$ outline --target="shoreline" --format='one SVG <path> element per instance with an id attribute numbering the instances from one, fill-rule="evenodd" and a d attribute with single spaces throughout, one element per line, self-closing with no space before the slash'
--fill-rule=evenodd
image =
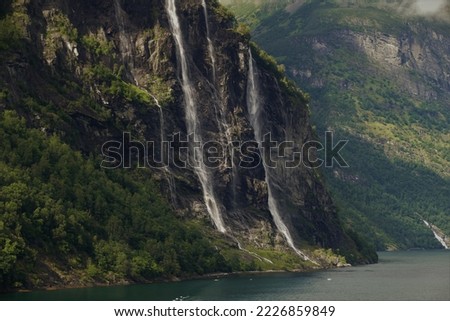
<path id="1" fill-rule="evenodd" d="M 18 293 L 46 292 L 55 291 L 70 290 L 81 289 L 115 287 L 125 286 L 142 285 L 159 284 L 181 282 L 195 280 L 203 280 L 225 278 L 234 276 L 253 275 L 281 273 L 303 273 L 318 272 L 327 270 L 340 269 L 345 267 L 328 267 L 330 268 L 320 267 L 321 268 L 304 269 L 282 270 L 249 271 L 225 272 L 212 273 L 201 275 L 184 276 L 152 280 L 147 282 L 136 282 L 129 280 L 124 280 L 123 282 L 109 283 L 93 282 L 92 284 L 80 285 L 72 285 L 50 286 L 38 287 L 30 289 L 23 289 L 0 291 L 0 300 L 2 295 Z"/>
<path id="2" fill-rule="evenodd" d="M 125 280 L 124 282 L 108 283 L 95 282 L 91 284 L 83 285 L 78 285 L 54 286 L 30 289 L 20 289 L 16 291 L 8 291 L 0 292 L 0 299 L 2 294 L 23 293 L 56 291 L 76 289 L 101 288 L 109 287 L 110 288 L 124 286 L 159 284 L 181 282 L 195 280 L 204 280 L 222 278 L 226 278 L 235 276 L 256 275 L 282 273 L 302 273 L 321 272 L 331 270 L 337 270 L 345 268 L 378 264 L 379 262 L 374 263 L 340 266 L 318 267 L 312 267 L 308 269 L 276 270 L 244 271 L 211 273 L 202 275 L 195 275 L 165 278 L 156 279 L 143 282 L 136 282 L 129 280 Z M 419 251 L 419 252 L 426 251 L 450 251 L 446 249 L 402 249 L 404 250 L 387 251 L 389 250 L 377 251 L 377 253 L 383 252 L 388 253 L 395 253 Z"/>

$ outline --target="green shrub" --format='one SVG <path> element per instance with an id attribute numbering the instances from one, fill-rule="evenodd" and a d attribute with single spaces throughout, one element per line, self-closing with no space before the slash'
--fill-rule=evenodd
<path id="1" fill-rule="evenodd" d="M 16 15 L 8 15 L 0 20 L 0 50 L 5 50 L 16 47 L 20 44 L 20 40 L 26 36 L 26 31 L 21 24 L 19 19 L 18 21 Z"/>
<path id="2" fill-rule="evenodd" d="M 84 35 L 81 40 L 81 42 L 88 51 L 95 57 L 99 57 L 109 55 L 111 54 L 113 46 L 112 44 L 105 40 L 98 39 L 95 35 Z"/>

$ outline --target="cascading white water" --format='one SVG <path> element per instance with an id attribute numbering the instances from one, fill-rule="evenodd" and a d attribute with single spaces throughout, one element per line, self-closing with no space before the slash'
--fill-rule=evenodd
<path id="1" fill-rule="evenodd" d="M 194 92 L 190 78 L 190 74 L 186 54 L 186 50 L 180 24 L 176 9 L 175 0 L 166 0 L 166 10 L 169 18 L 169 22 L 176 46 L 179 60 L 181 67 L 181 83 L 184 96 L 184 100 L 186 112 L 186 122 L 188 134 L 192 134 L 196 142 L 202 142 L 200 131 L 198 127 L 198 119 L 197 108 L 194 97 Z M 208 212 L 216 227 L 220 232 L 225 233 L 226 229 L 223 220 L 221 210 L 214 192 L 213 184 L 209 173 L 203 162 L 203 155 L 201 151 L 197 158 L 197 166 L 194 166 L 194 170 L 201 184 L 204 199 Z M 192 154 L 195 151 L 191 150 Z M 195 155 L 190 155 L 195 158 Z"/>
<path id="2" fill-rule="evenodd" d="M 207 35 L 208 49 L 212 67 L 213 78 L 214 84 L 216 81 L 216 57 L 214 48 L 210 35 L 208 12 L 206 2 L 205 0 L 202 0 L 202 4 L 204 12 L 205 18 Z"/>
<path id="3" fill-rule="evenodd" d="M 250 122 L 253 128 L 256 141 L 261 148 L 263 138 L 263 130 L 261 108 L 262 104 L 257 70 L 252 55 L 251 50 L 249 50 L 249 66 L 247 90 L 247 105 Z M 284 236 L 289 246 L 301 257 L 306 260 L 318 264 L 310 258 L 296 247 L 289 230 L 283 221 L 280 215 L 277 202 L 273 195 L 271 173 L 263 159 L 263 165 L 265 172 L 265 180 L 268 191 L 268 207 L 277 228 Z"/>
<path id="4" fill-rule="evenodd" d="M 159 110 L 160 120 L 160 133 L 161 145 L 161 149 L 162 161 L 164 153 L 168 152 L 168 149 L 166 152 L 164 145 L 166 141 L 166 139 L 164 131 L 165 125 L 163 109 L 158 100 L 154 95 L 150 94 L 155 102 Z M 163 166 L 162 169 L 170 190 L 172 204 L 176 204 L 176 195 L 175 182 L 172 174 L 168 166 Z"/>
<path id="5" fill-rule="evenodd" d="M 212 85 L 214 88 L 216 96 L 219 96 L 219 91 L 217 87 L 216 74 L 216 56 L 214 46 L 211 39 L 210 33 L 208 13 L 206 2 L 205 0 L 202 0 L 202 5 L 205 19 L 206 35 L 208 46 L 208 54 L 210 59 L 212 71 Z M 216 106 L 216 120 L 218 124 L 221 135 L 224 136 L 223 133 L 226 124 L 224 120 L 224 111 L 222 107 L 220 111 L 218 111 Z M 222 100 L 217 97 L 212 97 L 215 103 L 217 103 Z"/>
<path id="6" fill-rule="evenodd" d="M 116 22 L 119 28 L 119 37 L 120 53 L 122 57 L 123 62 L 130 68 L 130 72 L 136 85 L 138 85 L 136 78 L 133 74 L 134 62 L 133 45 L 130 36 L 126 31 L 126 14 L 122 8 L 119 0 L 114 0 L 114 5 Z"/>
<path id="7" fill-rule="evenodd" d="M 432 225 L 428 222 L 424 220 L 423 219 L 424 224 L 429 228 L 430 228 L 434 235 L 434 236 L 440 243 L 445 249 L 449 249 L 449 247 L 443 238 L 437 233 L 436 232 Z"/>
<path id="8" fill-rule="evenodd" d="M 121 54 L 125 61 L 128 61 L 130 57 L 131 48 L 131 44 L 125 30 L 125 15 L 121 7 L 119 0 L 114 0 L 114 4 L 115 14 L 116 21 L 119 28 L 119 42 Z"/>
<path id="9" fill-rule="evenodd" d="M 270 260 L 262 256 L 257 254 L 257 253 L 250 251 L 242 247 L 242 246 L 239 241 L 235 238 L 234 237 L 234 241 L 237 243 L 239 250 L 240 250 L 256 258 L 260 261 L 262 262 L 263 261 L 267 263 L 273 264 L 273 261 Z"/>
<path id="10" fill-rule="evenodd" d="M 208 9 L 206 4 L 206 0 L 202 0 L 202 5 L 204 13 L 207 36 L 208 49 L 208 53 L 210 58 L 212 70 L 212 74 L 213 84 L 217 96 L 214 100 L 219 106 L 219 114 L 218 116 L 216 107 L 216 118 L 218 123 L 221 136 L 224 140 L 225 146 L 229 147 L 228 153 L 229 152 L 228 156 L 230 160 L 230 165 L 232 170 L 233 186 L 233 197 L 236 198 L 236 187 L 238 172 L 236 167 L 233 162 L 234 160 L 234 149 L 231 145 L 233 139 L 231 134 L 232 130 L 225 116 L 227 112 L 225 104 L 225 100 L 219 86 L 217 79 L 217 70 L 216 63 L 217 65 L 216 53 L 214 45 L 211 38 L 209 23 L 209 18 Z"/>

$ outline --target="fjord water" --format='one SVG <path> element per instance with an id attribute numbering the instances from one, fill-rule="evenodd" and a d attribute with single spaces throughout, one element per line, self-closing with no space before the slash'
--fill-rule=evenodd
<path id="1" fill-rule="evenodd" d="M 301 300 L 450 300 L 450 251 L 423 251 L 387 252 L 379 253 L 380 260 L 378 264 L 307 273 L 276 273 L 250 274 L 213 279 L 194 280 L 179 282 L 155 284 L 52 291 L 41 291 L 0 295 L 0 300 L 119 300 L 123 301 L 170 300 L 290 300 L 294 301 Z"/>

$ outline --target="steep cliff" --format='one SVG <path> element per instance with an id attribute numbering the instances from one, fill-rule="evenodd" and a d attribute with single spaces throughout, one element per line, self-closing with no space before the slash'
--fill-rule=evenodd
<path id="1" fill-rule="evenodd" d="M 282 157 L 275 155 L 276 168 L 267 168 L 258 162 L 253 166 L 238 166 L 246 157 L 232 151 L 231 142 L 258 141 L 255 125 L 264 133 L 270 132 L 274 141 L 294 141 L 297 147 L 314 137 L 309 122 L 309 112 L 305 97 L 260 51 L 249 44 L 248 35 L 237 31 L 233 17 L 216 2 L 155 0 L 113 1 L 16 0 L 2 5 L 0 47 L 2 92 L 0 106 L 3 116 L 4 136 L 11 142 L 5 153 L 21 155 L 16 148 L 23 148 L 32 158 L 24 163 L 20 158 L 5 157 L 1 163 L 28 177 L 37 192 L 41 183 L 50 186 L 46 195 L 63 209 L 46 212 L 46 202 L 33 198 L 14 207 L 9 206 L 13 194 L 6 193 L 18 180 L 13 177 L 2 182 L 2 204 L 5 213 L 0 224 L 4 254 L 3 283 L 19 282 L 16 286 L 42 286 L 76 284 L 73 275 L 84 285 L 94 281 L 110 283 L 222 271 L 283 268 L 310 268 L 343 264 L 342 254 L 350 262 L 372 262 L 377 257 L 351 232 L 353 239 L 343 230 L 334 206 L 321 181 L 318 171 L 304 166 L 286 170 Z M 148 166 L 148 159 L 166 154 L 160 150 L 161 141 L 173 141 L 179 134 L 182 139 L 189 135 L 202 143 L 217 142 L 226 147 L 220 161 L 209 166 L 202 164 L 177 165 L 174 160 L 193 160 L 193 141 L 169 157 L 169 167 Z M 249 108 L 251 100 L 261 116 L 255 121 Z M 34 136 L 39 144 L 28 153 L 27 142 Z M 74 154 L 81 169 L 73 171 L 69 160 Z M 145 142 L 155 142 L 156 152 L 144 150 Z M 105 142 L 120 142 L 119 148 L 105 148 Z M 50 166 L 41 164 L 48 148 Z M 251 155 L 257 160 L 259 152 L 254 143 Z M 65 149 L 65 159 L 52 149 Z M 214 153 L 210 152 L 196 157 L 202 160 Z M 34 219 L 42 229 L 33 229 Z M 37 271 L 30 280 L 32 265 Z M 16 228 L 26 222 L 30 228 Z M 16 266 L 20 268 L 20 275 L 13 273 Z M 83 215 L 87 222 L 76 222 Z M 77 232 L 83 231 L 83 242 Z M 58 141 L 49 145 L 47 139 Z M 78 212 L 70 214 L 71 207 Z M 18 115 L 6 111 L 14 110 Z"/>
<path id="2" fill-rule="evenodd" d="M 350 168 L 326 170 L 326 174 L 330 189 L 347 222 L 376 242 L 379 249 L 388 249 L 418 247 L 442 247 L 419 217 L 423 216 L 448 234 L 450 230 L 448 215 L 450 186 L 449 181 L 448 127 L 450 94 L 448 71 L 450 67 L 449 8 L 447 1 L 430 2 L 409 0 L 389 1 L 347 1 L 343 0 L 317 1 L 284 1 L 282 8 L 275 8 L 272 1 L 247 1 L 228 1 L 244 21 L 249 21 L 254 27 L 253 35 L 256 42 L 285 65 L 288 75 L 311 94 L 314 124 L 320 136 L 327 130 L 333 130 L 342 139 L 350 140 L 343 152 Z M 260 9 L 246 10 L 250 3 Z"/>

